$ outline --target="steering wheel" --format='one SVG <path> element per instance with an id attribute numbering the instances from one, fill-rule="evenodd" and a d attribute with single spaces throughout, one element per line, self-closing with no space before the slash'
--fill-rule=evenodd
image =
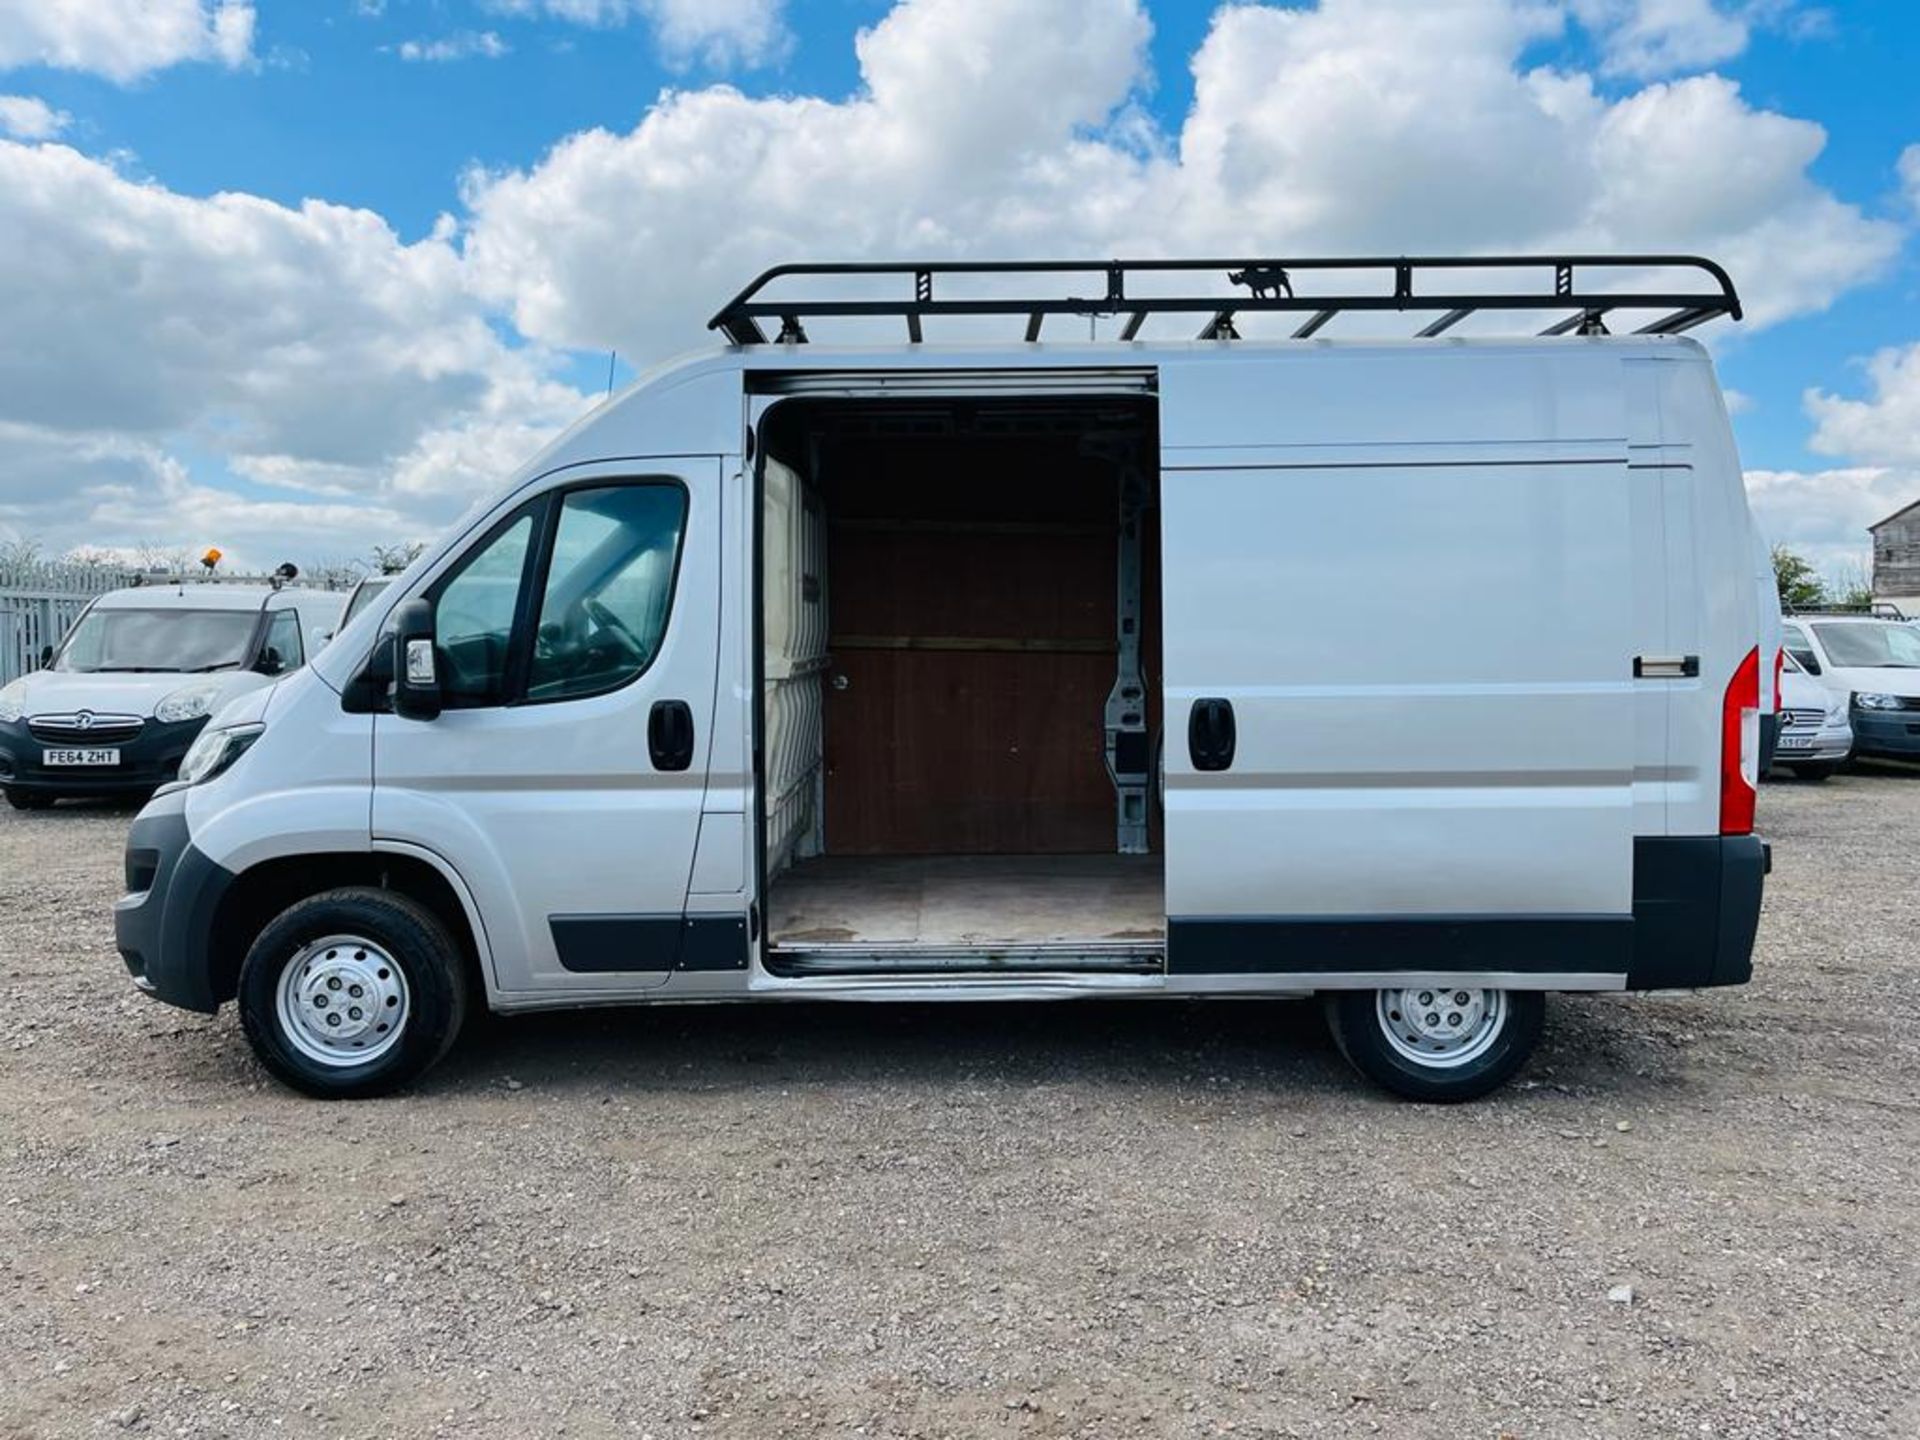
<path id="1" fill-rule="evenodd" d="M 610 635 L 637 661 L 644 661 L 647 657 L 647 648 L 640 640 L 610 609 L 597 599 L 590 599 L 583 602 L 583 610 L 603 631 Z"/>

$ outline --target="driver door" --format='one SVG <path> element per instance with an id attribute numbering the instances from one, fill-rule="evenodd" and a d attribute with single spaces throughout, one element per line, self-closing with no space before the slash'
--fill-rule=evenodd
<path id="1" fill-rule="evenodd" d="M 681 457 L 569 472 L 569 481 L 508 513 L 431 582 L 445 710 L 432 721 L 376 716 L 373 834 L 376 847 L 423 847 L 441 856 L 464 879 L 481 913 L 501 992 L 612 992 L 650 988 L 668 979 L 676 961 L 705 788 L 713 717 L 719 602 L 719 460 Z"/>

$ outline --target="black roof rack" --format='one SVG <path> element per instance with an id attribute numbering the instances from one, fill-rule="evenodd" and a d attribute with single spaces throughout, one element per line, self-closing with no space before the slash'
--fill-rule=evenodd
<path id="1" fill-rule="evenodd" d="M 1842 617 L 1846 616 L 1906 621 L 1911 618 L 1896 604 L 1889 601 L 1874 600 L 1862 603 L 1824 603 L 1795 605 L 1790 603 L 1783 605 L 1783 616 L 1789 619 L 1800 617 Z"/>
<path id="2" fill-rule="evenodd" d="M 1438 312 L 1415 333 L 1422 338 L 1439 335 L 1480 311 L 1561 312 L 1539 335 L 1607 334 L 1606 315 L 1617 310 L 1652 310 L 1657 316 L 1634 331 L 1640 334 L 1678 334 L 1720 315 L 1741 319 L 1741 304 L 1727 272 L 1709 259 L 1682 255 L 1553 256 L 1059 261 L 976 261 L 786 264 L 765 271 L 723 307 L 708 324 L 738 345 L 767 343 L 761 320 L 779 320 L 777 342 L 806 342 L 805 320 L 823 317 L 900 317 L 913 344 L 923 341 L 923 319 L 941 316 L 1023 315 L 1026 341 L 1037 341 L 1049 315 L 1126 317 L 1118 339 L 1132 341 L 1149 315 L 1183 313 L 1208 316 L 1198 335 L 1203 339 L 1236 339 L 1235 317 L 1241 313 L 1296 312 L 1306 316 L 1292 337 L 1311 337 L 1344 311 Z M 960 276 L 1084 276 L 1096 279 L 1100 292 L 1090 297 L 1021 298 L 1012 296 L 935 297 L 936 278 Z M 912 293 L 899 299 L 761 298 L 777 282 L 803 278 L 911 276 Z M 1129 278 L 1168 274 L 1220 277 L 1247 291 L 1246 295 L 1196 294 L 1146 295 L 1128 292 Z M 1583 289 L 1578 282 L 1645 270 L 1687 270 L 1704 276 L 1708 284 L 1692 289 Z M 1456 275 L 1514 270 L 1540 271 L 1552 288 L 1457 290 L 1446 284 Z M 1374 272 L 1383 282 L 1372 291 L 1315 293 L 1306 278 L 1319 272 Z"/>

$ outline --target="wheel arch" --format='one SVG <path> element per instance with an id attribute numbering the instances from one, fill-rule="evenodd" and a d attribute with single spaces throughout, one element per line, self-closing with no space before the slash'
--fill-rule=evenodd
<path id="1" fill-rule="evenodd" d="M 480 920 L 457 877 L 432 858 L 407 851 L 378 850 L 287 855 L 260 861 L 239 873 L 221 900 L 211 927 L 209 969 L 216 1004 L 236 998 L 241 967 L 254 940 L 274 917 L 302 899 L 342 887 L 365 886 L 400 893 L 423 905 L 444 925 L 458 947 L 470 981 L 481 995 L 491 995 L 491 961 Z"/>

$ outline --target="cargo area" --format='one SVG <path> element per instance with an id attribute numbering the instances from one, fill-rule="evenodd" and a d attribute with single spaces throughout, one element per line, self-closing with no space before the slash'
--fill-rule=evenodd
<path id="1" fill-rule="evenodd" d="M 1000 399 L 788 399 L 770 409 L 761 427 L 762 782 L 769 953 L 792 969 L 1158 968 L 1165 921 L 1154 762 L 1158 725 L 1157 437 L 1150 397 L 1119 396 Z"/>

